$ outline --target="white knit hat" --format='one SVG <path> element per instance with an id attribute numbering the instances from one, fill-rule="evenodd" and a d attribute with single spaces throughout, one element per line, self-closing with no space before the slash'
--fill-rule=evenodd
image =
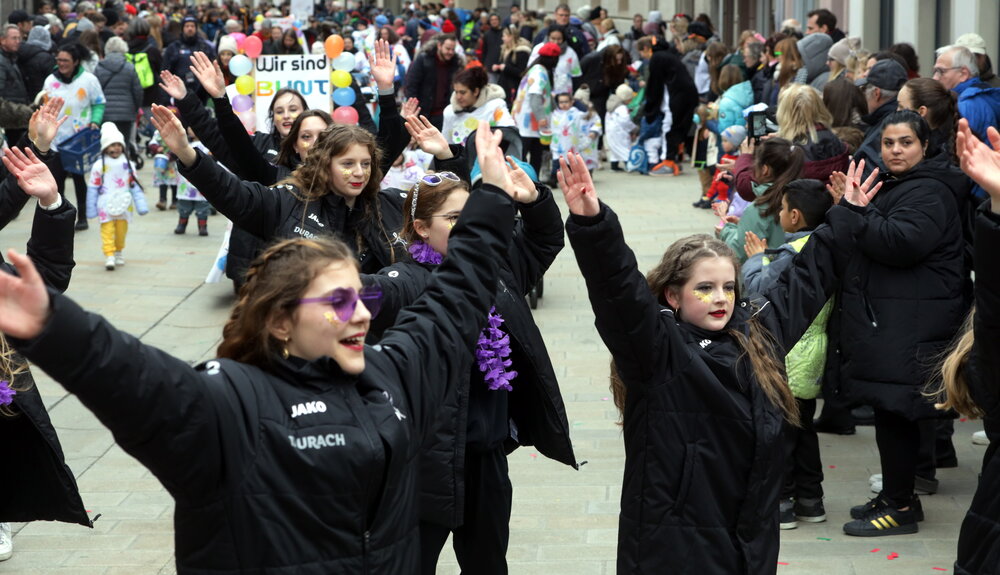
<path id="1" fill-rule="evenodd" d="M 107 150 L 107 148 L 116 143 L 121 144 L 124 149 L 125 145 L 125 139 L 123 135 L 114 123 L 106 122 L 101 125 L 101 149 L 102 153 Z"/>
<path id="2" fill-rule="evenodd" d="M 628 102 L 636 95 L 629 85 L 624 83 L 617 87 L 615 91 L 615 95 L 623 102 Z"/>
<path id="3" fill-rule="evenodd" d="M 220 38 L 219 43 L 218 52 L 220 53 L 226 51 L 228 51 L 235 55 L 239 53 L 236 40 L 231 35 L 225 35 Z"/>

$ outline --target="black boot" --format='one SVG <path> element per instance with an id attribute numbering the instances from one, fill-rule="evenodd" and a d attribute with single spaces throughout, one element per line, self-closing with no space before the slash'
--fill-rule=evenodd
<path id="1" fill-rule="evenodd" d="M 207 220 L 203 219 L 199 219 L 198 224 L 199 236 L 208 236 L 207 224 Z"/>
<path id="2" fill-rule="evenodd" d="M 179 218 L 178 224 L 174 231 L 175 234 L 184 234 L 186 230 L 186 227 L 188 223 L 188 218 Z"/>

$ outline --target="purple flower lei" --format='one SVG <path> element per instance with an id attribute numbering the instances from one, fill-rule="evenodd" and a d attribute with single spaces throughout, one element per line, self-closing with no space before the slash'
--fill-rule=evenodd
<path id="1" fill-rule="evenodd" d="M 517 376 L 517 372 L 507 369 L 513 364 L 509 357 L 511 352 L 509 335 L 504 332 L 500 327 L 504 322 L 502 316 L 496 312 L 495 307 L 491 307 L 488 317 L 487 325 L 481 332 L 477 342 L 476 358 L 479 369 L 484 375 L 484 379 L 490 390 L 504 389 L 512 392 L 511 380 Z M 427 264 L 440 264 L 443 258 L 440 253 L 436 252 L 431 246 L 420 240 L 416 240 L 409 245 L 408 251 L 416 262 Z"/>
<path id="2" fill-rule="evenodd" d="M 0 405 L 9 405 L 12 403 L 13 399 L 17 392 L 11 388 L 9 382 L 3 379 L 0 383 Z"/>

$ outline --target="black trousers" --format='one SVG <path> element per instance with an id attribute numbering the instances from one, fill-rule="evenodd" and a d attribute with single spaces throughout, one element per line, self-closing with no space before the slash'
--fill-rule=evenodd
<path id="1" fill-rule="evenodd" d="M 542 158 L 544 151 L 540 138 L 523 137 L 522 140 L 523 152 L 525 157 L 521 159 L 528 162 L 534 169 L 539 178 L 541 178 L 541 174 Z"/>
<path id="2" fill-rule="evenodd" d="M 504 575 L 508 573 L 506 555 L 509 539 L 509 527 L 512 499 L 512 492 L 506 456 L 502 447 L 486 452 L 476 452 L 466 451 L 464 480 L 465 494 L 464 524 L 454 530 L 453 547 L 463 575 Z M 421 574 L 434 575 L 439 555 L 447 540 L 450 529 L 440 525 L 421 521 L 420 526 L 421 550 Z"/>
<path id="3" fill-rule="evenodd" d="M 876 437 L 883 477 L 883 487 L 882 496 L 897 508 L 906 507 L 911 503 L 914 490 L 914 478 L 919 460 L 920 446 L 920 422 L 909 420 L 902 416 L 876 407 L 874 411 Z"/>
<path id="4" fill-rule="evenodd" d="M 67 176 L 71 177 L 74 185 L 76 200 L 76 205 L 78 212 L 78 221 L 86 221 L 86 199 L 87 193 L 86 176 L 82 174 L 75 174 L 66 172 L 63 168 L 60 162 L 54 165 L 53 175 L 57 185 L 58 193 L 65 198 L 65 183 Z"/>
<path id="5" fill-rule="evenodd" d="M 785 450 L 785 473 L 782 498 L 811 499 L 823 498 L 822 482 L 824 477 L 817 433 L 812 425 L 817 405 L 816 399 L 807 400 L 796 398 L 800 414 L 801 428 L 795 427 L 785 422 L 782 432 Z"/>

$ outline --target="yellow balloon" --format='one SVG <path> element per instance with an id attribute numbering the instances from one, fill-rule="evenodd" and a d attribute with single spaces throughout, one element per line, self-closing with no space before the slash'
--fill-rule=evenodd
<path id="1" fill-rule="evenodd" d="M 264 20 L 264 16 L 262 14 L 258 14 L 255 18 L 255 22 L 261 22 Z"/>
<path id="2" fill-rule="evenodd" d="M 255 86 L 254 79 L 248 75 L 244 75 L 236 78 L 235 85 L 237 92 L 244 95 L 249 95 L 254 92 Z"/>
<path id="3" fill-rule="evenodd" d="M 342 70 L 336 70 L 331 73 L 331 81 L 337 88 L 342 88 L 350 86 L 352 82 L 352 77 L 349 72 Z"/>

